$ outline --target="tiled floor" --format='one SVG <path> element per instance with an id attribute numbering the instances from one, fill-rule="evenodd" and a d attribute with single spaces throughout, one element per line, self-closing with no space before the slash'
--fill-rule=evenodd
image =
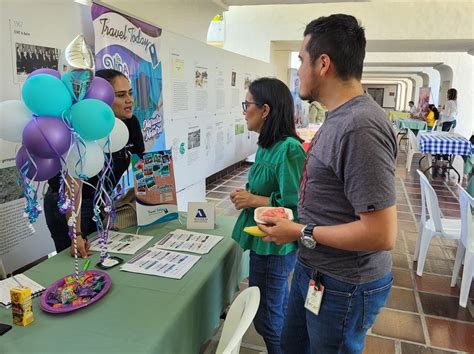
<path id="1" fill-rule="evenodd" d="M 474 312 L 472 298 L 469 302 L 467 310 L 458 305 L 460 278 L 455 288 L 450 288 L 450 280 L 457 246 L 457 242 L 439 238 L 435 238 L 431 241 L 424 269 L 423 277 L 418 277 L 415 272 L 416 266 L 413 257 L 421 209 L 421 198 L 419 182 L 416 171 L 418 159 L 415 155 L 410 173 L 405 170 L 405 154 L 401 152 L 397 162 L 396 179 L 397 203 L 399 232 L 396 246 L 392 252 L 393 262 L 394 286 L 386 306 L 378 317 L 375 324 L 368 334 L 364 353 L 428 353 L 437 354 L 459 352 L 467 352 L 474 353 Z M 208 186 L 207 199 L 216 204 L 217 215 L 239 215 L 229 200 L 229 192 L 235 188 L 244 187 L 249 166 L 239 168 L 239 169 Z M 446 217 L 459 218 L 459 207 L 456 188 L 456 176 L 452 174 L 446 177 L 428 175 L 438 196 L 442 213 Z M 248 354 L 265 352 L 265 344 L 252 326 L 243 339 L 241 353 Z M 213 353 L 219 339 L 219 330 L 203 352 Z M 245 280 L 241 286 L 246 287 Z M 470 295 L 474 296 L 472 289 Z"/>

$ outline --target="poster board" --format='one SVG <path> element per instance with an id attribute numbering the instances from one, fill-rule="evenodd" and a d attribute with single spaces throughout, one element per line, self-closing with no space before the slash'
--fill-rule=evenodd
<path id="1" fill-rule="evenodd" d="M 136 203 L 137 221 L 139 226 L 145 226 L 160 223 L 178 218 L 177 207 L 176 186 L 174 176 L 173 160 L 171 150 L 163 150 L 155 152 L 148 152 L 144 154 L 142 159 L 137 155 L 132 155 L 132 166 L 136 199 Z"/>
<path id="2" fill-rule="evenodd" d="M 419 91 L 419 95 L 418 106 L 417 104 L 419 114 L 423 114 L 426 111 L 430 101 L 430 97 L 431 89 L 430 87 L 420 87 Z"/>
<path id="3" fill-rule="evenodd" d="M 258 134 L 248 131 L 241 105 L 251 81 L 263 76 L 274 76 L 274 65 L 246 57 L 218 48 L 163 30 L 161 37 L 161 45 L 163 72 L 163 107 L 166 136 L 166 147 L 172 150 L 173 155 L 177 190 L 181 190 L 235 163 L 243 160 L 256 151 Z"/>

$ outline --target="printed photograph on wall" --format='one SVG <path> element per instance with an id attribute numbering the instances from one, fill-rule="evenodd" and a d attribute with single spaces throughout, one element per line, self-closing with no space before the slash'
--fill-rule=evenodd
<path id="1" fill-rule="evenodd" d="M 206 88 L 208 84 L 208 75 L 207 70 L 203 70 L 198 68 L 196 68 L 195 73 L 195 87 L 200 88 Z"/>
<path id="2" fill-rule="evenodd" d="M 244 124 L 242 123 L 236 123 L 235 126 L 235 135 L 240 135 L 244 133 Z"/>
<path id="3" fill-rule="evenodd" d="M 192 149 L 200 146 L 200 140 L 201 142 L 200 133 L 200 129 L 189 132 L 188 133 L 188 150 L 190 150 Z"/>
<path id="4" fill-rule="evenodd" d="M 11 167 L 3 168 L 0 169 L 0 204 L 2 204 L 23 198 L 23 193 L 17 182 L 18 174 L 16 166 Z"/>
<path id="5" fill-rule="evenodd" d="M 25 74 L 25 76 L 38 69 L 43 68 L 49 68 L 58 70 L 58 64 L 60 53 L 60 49 L 21 43 L 15 43 L 16 57 L 16 74 L 21 76 Z"/>
<path id="6" fill-rule="evenodd" d="M 22 43 L 15 43 L 15 59 L 14 63 L 15 67 L 15 82 L 24 82 L 30 73 L 41 68 L 50 68 L 56 70 L 60 69 L 58 66 L 59 58 L 61 53 L 60 49 L 35 45 Z"/>
<path id="7" fill-rule="evenodd" d="M 249 76 L 246 76 L 244 80 L 244 90 L 248 90 L 249 87 L 252 81 L 251 80 Z"/>

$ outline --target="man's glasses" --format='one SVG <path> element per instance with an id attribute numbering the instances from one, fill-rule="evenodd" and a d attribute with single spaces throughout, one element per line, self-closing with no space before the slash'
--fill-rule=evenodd
<path id="1" fill-rule="evenodd" d="M 243 102 L 242 103 L 242 107 L 244 114 L 247 110 L 249 105 L 253 104 L 258 105 L 260 105 L 256 102 L 253 102 L 245 101 Z"/>

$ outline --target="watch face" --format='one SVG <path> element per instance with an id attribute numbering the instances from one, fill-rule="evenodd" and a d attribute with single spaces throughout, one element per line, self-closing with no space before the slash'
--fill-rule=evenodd
<path id="1" fill-rule="evenodd" d="M 310 237 L 303 237 L 301 241 L 304 246 L 310 249 L 314 249 L 316 245 L 316 242 Z"/>

